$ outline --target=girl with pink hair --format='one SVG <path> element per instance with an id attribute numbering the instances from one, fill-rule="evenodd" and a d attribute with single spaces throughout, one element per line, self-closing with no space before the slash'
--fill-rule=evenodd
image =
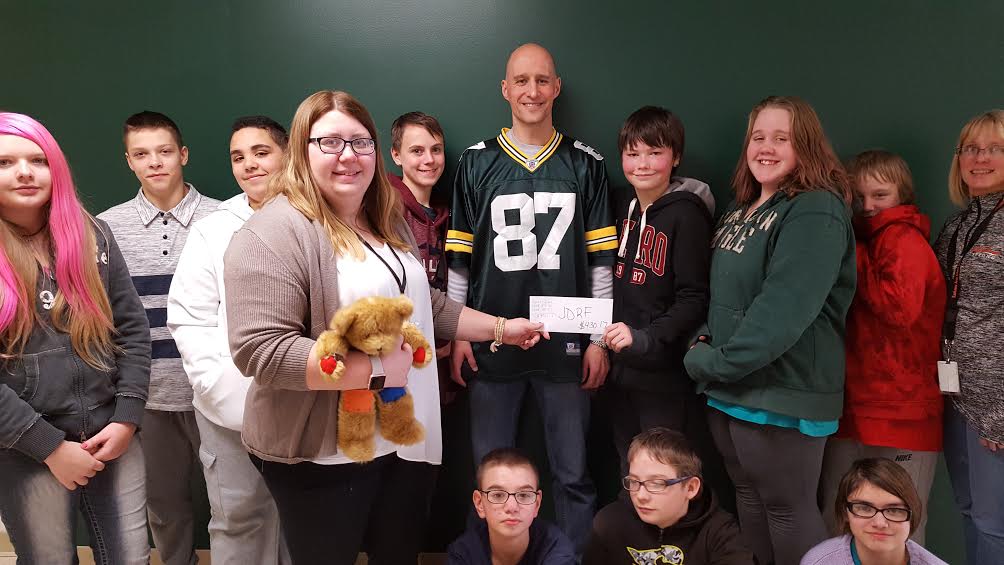
<path id="1" fill-rule="evenodd" d="M 39 122 L 20 113 L 0 113 L 0 374 L 0 483 L 0 512 L 20 561 L 46 563 L 68 563 L 76 561 L 75 524 L 78 509 L 87 522 L 96 563 L 147 563 L 150 556 L 146 530 L 144 466 L 136 431 L 141 422 L 149 380 L 150 354 L 149 324 L 117 245 L 108 227 L 88 214 L 80 204 L 65 156 L 52 136 Z"/>

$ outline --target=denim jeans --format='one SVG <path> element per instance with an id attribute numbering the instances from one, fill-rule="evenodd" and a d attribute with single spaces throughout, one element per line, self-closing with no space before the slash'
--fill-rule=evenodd
<path id="1" fill-rule="evenodd" d="M 967 558 L 969 565 L 986 565 L 1000 563 L 1004 550 L 1004 471 L 1004 451 L 993 452 L 979 444 L 979 435 L 954 408 L 952 401 L 948 400 L 945 404 L 944 426 L 944 453 L 956 502 L 962 515 Z"/>
<path id="2" fill-rule="evenodd" d="M 527 388 L 533 390 L 542 418 L 549 464 L 554 478 L 553 492 L 557 524 L 573 542 L 579 554 L 583 551 L 591 529 L 596 500 L 595 489 L 587 469 L 586 444 L 590 410 L 590 397 L 577 382 L 553 382 L 543 379 L 523 379 L 511 382 L 493 382 L 475 378 L 470 382 L 471 428 L 473 453 L 476 465 L 492 449 L 515 446 L 521 408 Z"/>
<path id="3" fill-rule="evenodd" d="M 70 492 L 58 482 L 45 465 L 14 450 L 0 450 L 0 513 L 18 557 L 18 563 L 53 565 L 77 563 L 75 536 L 77 511 L 85 518 L 90 534 L 90 542 L 96 564 L 145 564 L 149 562 L 150 550 L 147 536 L 146 497 L 144 463 L 139 437 L 134 437 L 124 454 L 110 462 L 85 485 Z"/>

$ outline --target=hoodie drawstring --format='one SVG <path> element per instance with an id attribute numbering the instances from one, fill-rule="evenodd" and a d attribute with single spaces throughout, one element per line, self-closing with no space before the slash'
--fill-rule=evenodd
<path id="1" fill-rule="evenodd" d="M 624 229 L 622 240 L 619 246 L 618 253 L 618 257 L 624 258 L 628 239 L 630 232 L 632 214 L 637 202 L 637 197 L 630 202 L 628 210 L 627 219 Z"/>
<path id="2" fill-rule="evenodd" d="M 623 235 L 618 251 L 618 257 L 625 258 L 626 247 L 631 229 L 631 217 L 638 201 L 636 197 L 630 202 L 627 216 L 627 220 Z M 634 258 L 634 261 L 638 261 L 640 257 L 640 251 L 644 232 L 647 225 L 647 211 L 648 205 L 641 212 L 639 232 L 639 239 L 638 244 Z"/>
<path id="3" fill-rule="evenodd" d="M 640 259 L 640 252 L 642 241 L 647 225 L 647 208 L 650 206 L 646 206 L 646 207 L 642 209 L 640 225 L 639 234 L 639 239 L 634 260 L 636 262 Z"/>

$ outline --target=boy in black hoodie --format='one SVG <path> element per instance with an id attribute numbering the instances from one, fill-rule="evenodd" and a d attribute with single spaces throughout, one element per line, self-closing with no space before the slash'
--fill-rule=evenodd
<path id="1" fill-rule="evenodd" d="M 645 106 L 630 115 L 622 127 L 618 141 L 624 175 L 634 189 L 634 197 L 621 203 L 627 215 L 619 216 L 620 240 L 615 268 L 613 319 L 619 321 L 605 328 L 604 341 L 614 353 L 606 392 L 610 405 L 614 439 L 620 459 L 622 474 L 627 472 L 627 446 L 637 433 L 659 425 L 683 432 L 697 445 L 703 420 L 701 403 L 695 393 L 693 381 L 685 374 L 682 361 L 690 338 L 706 317 L 709 295 L 710 241 L 715 200 L 707 184 L 697 180 L 673 175 L 682 158 L 684 147 L 684 126 L 679 118 L 664 108 Z"/>
<path id="2" fill-rule="evenodd" d="M 617 565 L 626 564 L 749 565 L 754 563 L 753 553 L 741 542 L 738 525 L 732 516 L 719 508 L 713 493 L 702 488 L 701 461 L 680 433 L 666 428 L 654 428 L 640 434 L 632 441 L 628 453 L 630 472 L 623 480 L 623 486 L 630 494 L 630 503 L 621 498 L 601 510 L 594 519 L 592 534 L 583 558 L 583 565 Z"/>

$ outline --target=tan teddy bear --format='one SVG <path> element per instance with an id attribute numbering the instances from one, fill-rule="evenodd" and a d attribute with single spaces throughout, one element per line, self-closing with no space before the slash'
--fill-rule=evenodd
<path id="1" fill-rule="evenodd" d="M 432 360 L 431 347 L 417 327 L 407 321 L 414 309 L 410 300 L 403 295 L 397 298 L 369 297 L 360 299 L 336 313 L 327 331 L 318 336 L 317 349 L 321 371 L 326 379 L 338 380 L 345 372 L 344 356 L 353 348 L 372 356 L 381 356 L 394 351 L 399 335 L 413 348 L 413 367 L 424 367 Z M 356 461 L 369 461 L 373 459 L 376 416 L 375 408 L 379 408 L 380 433 L 385 439 L 400 445 L 412 445 L 424 439 L 424 427 L 415 419 L 413 398 L 404 387 L 388 387 L 379 391 L 363 390 L 340 391 L 337 440 L 339 449 L 348 457 Z"/>

